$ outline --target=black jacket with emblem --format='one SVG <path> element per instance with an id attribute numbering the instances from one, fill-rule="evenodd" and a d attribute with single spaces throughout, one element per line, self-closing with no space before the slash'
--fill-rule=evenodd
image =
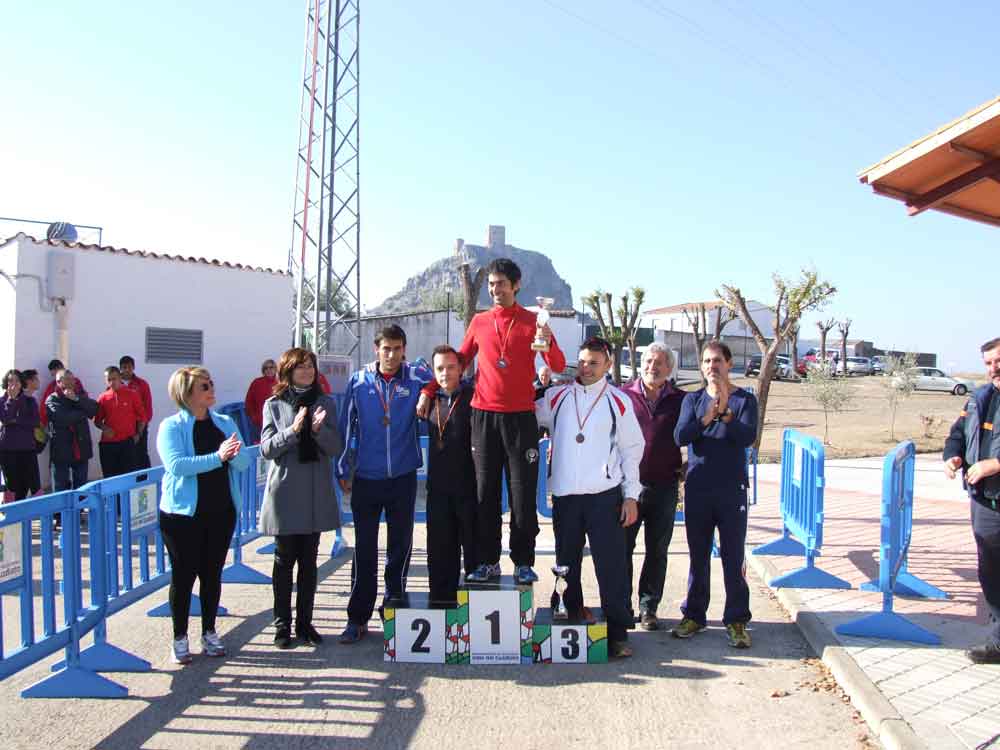
<path id="1" fill-rule="evenodd" d="M 992 384 L 987 383 L 973 391 L 961 415 L 952 426 L 943 451 L 943 459 L 946 461 L 955 456 L 962 458 L 963 464 L 962 468 L 966 469 L 981 459 L 981 437 L 985 428 L 984 421 L 990 413 L 991 399 L 1000 397 Z M 983 479 L 975 485 L 968 484 L 963 478 L 963 482 L 972 500 L 996 510 L 998 505 L 997 499 L 1000 495 L 1000 473 Z M 993 424 L 988 427 L 992 433 L 988 453 L 989 457 L 1000 459 L 1000 424 Z"/>

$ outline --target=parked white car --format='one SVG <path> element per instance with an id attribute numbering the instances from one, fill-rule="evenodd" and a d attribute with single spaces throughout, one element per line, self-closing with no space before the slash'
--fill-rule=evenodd
<path id="1" fill-rule="evenodd" d="M 955 378 L 947 375 L 937 368 L 918 367 L 907 371 L 909 377 L 915 381 L 915 390 L 942 391 L 962 396 L 977 386 L 973 380 Z M 902 384 L 902 379 L 898 376 L 892 381 L 897 387 Z"/>

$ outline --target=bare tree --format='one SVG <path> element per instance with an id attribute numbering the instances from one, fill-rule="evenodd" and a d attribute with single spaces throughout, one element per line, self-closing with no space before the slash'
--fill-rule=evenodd
<path id="1" fill-rule="evenodd" d="M 816 325 L 820 333 L 820 343 L 819 352 L 816 358 L 817 365 L 826 367 L 826 342 L 828 333 L 836 324 L 835 319 L 831 318 L 830 319 L 817 321 Z"/>
<path id="2" fill-rule="evenodd" d="M 458 252 L 458 268 L 459 278 L 462 288 L 462 302 L 460 306 L 463 310 L 464 327 L 468 329 L 477 311 L 477 303 L 480 289 L 486 276 L 486 268 L 481 266 L 473 274 L 470 262 Z"/>
<path id="3" fill-rule="evenodd" d="M 841 335 L 841 361 L 842 365 L 841 370 L 845 377 L 848 373 L 847 362 L 847 341 L 852 321 L 849 317 L 838 323 L 838 329 Z"/>
<path id="4" fill-rule="evenodd" d="M 612 376 L 616 385 L 621 384 L 621 355 L 626 345 L 629 347 L 632 365 L 633 375 L 637 372 L 635 339 L 639 312 L 645 297 L 645 291 L 639 287 L 634 287 L 621 297 L 617 309 L 612 309 L 612 293 L 597 290 L 582 298 L 597 320 L 602 335 L 613 347 L 614 358 Z M 614 322 L 617 313 L 618 325 Z"/>
<path id="5" fill-rule="evenodd" d="M 724 328 L 731 322 L 737 319 L 737 315 L 723 305 L 719 305 L 716 309 L 714 340 L 721 341 Z M 700 355 L 700 347 L 699 349 L 699 357 Z"/>
<path id="6" fill-rule="evenodd" d="M 799 279 L 791 280 L 782 277 L 776 273 L 772 275 L 776 303 L 769 307 L 773 314 L 774 337 L 769 344 L 749 311 L 746 298 L 738 287 L 723 284 L 716 294 L 726 307 L 738 315 L 751 332 L 761 352 L 761 361 L 757 395 L 759 404 L 757 434 L 755 446 L 759 448 L 762 437 L 770 384 L 775 371 L 774 363 L 781 344 L 787 338 L 806 312 L 821 308 L 838 290 L 828 282 L 820 280 L 817 272 L 803 269 Z"/>
<path id="7" fill-rule="evenodd" d="M 694 310 L 693 316 L 686 307 L 681 310 L 692 329 L 695 341 L 695 354 L 696 358 L 700 358 L 707 334 L 707 329 L 706 308 L 704 303 L 698 303 Z"/>
<path id="8" fill-rule="evenodd" d="M 793 328 L 791 332 L 791 363 L 793 375 L 798 372 L 798 343 L 801 327 L 801 323 L 797 323 Z"/>

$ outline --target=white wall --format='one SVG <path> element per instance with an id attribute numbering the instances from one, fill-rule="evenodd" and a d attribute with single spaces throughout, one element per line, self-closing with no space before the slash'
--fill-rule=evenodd
<path id="1" fill-rule="evenodd" d="M 71 254 L 75 259 L 75 281 L 73 298 L 69 304 L 69 355 L 67 365 L 78 375 L 92 397 L 104 390 L 103 369 L 127 353 L 136 359 L 136 372 L 150 383 L 155 413 L 150 432 L 150 454 L 154 465 L 159 462 L 155 450 L 156 431 L 160 420 L 178 410 L 166 393 L 167 378 L 183 363 L 153 364 L 145 362 L 145 327 L 162 327 L 203 330 L 203 365 L 212 373 L 219 404 L 243 399 L 250 380 L 260 375 L 260 362 L 269 357 L 277 359 L 291 343 L 292 280 L 287 275 L 221 267 L 205 263 L 144 257 L 94 249 L 51 246 L 21 237 L 0 250 L 0 259 L 17 247 L 18 273 L 46 276 L 48 252 Z M 47 362 L 59 352 L 54 314 L 40 311 L 36 286 L 20 280 L 17 291 L 14 349 L 2 365 L 39 369 L 44 386 L 48 383 Z M 91 467 L 91 479 L 100 475 L 96 458 Z M 47 456 L 41 466 L 48 467 Z"/>
<path id="2" fill-rule="evenodd" d="M 693 333 L 692 328 L 687 318 L 683 312 L 676 312 L 662 315 L 642 314 L 642 323 L 647 326 L 652 325 L 657 330 Z M 751 300 L 747 303 L 751 314 L 765 338 L 773 338 L 773 313 L 758 302 Z M 744 326 L 741 320 L 737 319 L 728 323 L 724 328 L 723 335 L 728 336 L 744 336 Z M 709 333 L 713 333 L 715 329 L 715 324 L 718 314 L 718 308 L 706 311 L 706 315 Z M 690 312 L 694 316 L 694 309 Z"/>

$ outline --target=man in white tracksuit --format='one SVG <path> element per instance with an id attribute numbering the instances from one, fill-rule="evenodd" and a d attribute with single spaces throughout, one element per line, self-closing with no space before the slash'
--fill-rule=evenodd
<path id="1" fill-rule="evenodd" d="M 584 606 L 580 575 L 585 536 L 589 543 L 599 586 L 602 609 L 607 620 L 609 655 L 620 658 L 632 655 L 626 636 L 632 625 L 625 571 L 626 553 L 626 527 L 637 521 L 637 499 L 641 491 L 639 467 L 646 445 L 629 397 L 610 384 L 605 377 L 611 365 L 610 347 L 605 340 L 595 337 L 585 341 L 579 353 L 578 378 L 574 383 L 549 388 L 534 406 L 539 425 L 549 430 L 552 442 L 549 487 L 553 495 L 553 526 L 555 531 L 557 564 L 569 567 L 565 604 L 572 617 L 593 622 L 593 614 Z"/>

